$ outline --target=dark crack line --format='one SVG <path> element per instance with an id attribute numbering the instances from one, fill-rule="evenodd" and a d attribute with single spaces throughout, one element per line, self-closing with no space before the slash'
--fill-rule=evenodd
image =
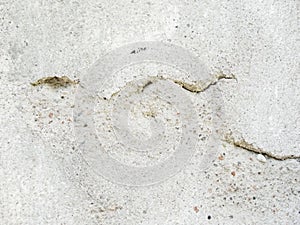
<path id="1" fill-rule="evenodd" d="M 206 91 L 210 86 L 215 85 L 217 84 L 219 80 L 225 79 L 230 80 L 234 79 L 237 80 L 235 76 L 232 74 L 227 75 L 221 72 L 222 73 L 217 74 L 214 79 L 205 83 L 204 82 L 202 83 L 199 81 L 195 83 L 197 84 L 189 83 L 185 82 L 181 80 L 178 80 L 171 78 L 160 76 L 156 76 L 158 77 L 153 76 L 149 77 L 149 80 L 143 85 L 139 87 L 137 91 L 140 93 L 144 91 L 147 87 L 155 83 L 155 81 L 160 80 L 169 80 L 180 86 L 184 89 L 190 92 L 194 93 L 198 93 Z M 111 95 L 110 99 L 121 91 L 121 89 Z"/>
<path id="2" fill-rule="evenodd" d="M 226 79 L 233 79 L 237 80 L 235 76 L 233 74 L 227 75 L 223 73 L 220 73 L 215 76 L 215 79 L 205 84 L 197 83 L 199 84 L 192 84 L 188 83 L 178 80 L 173 80 L 171 79 L 173 82 L 179 85 L 186 90 L 194 93 L 198 93 L 206 91 L 209 87 L 217 84 L 219 80 Z"/>
<path id="3" fill-rule="evenodd" d="M 300 159 L 300 156 L 294 155 L 286 155 L 280 156 L 264 150 L 258 147 L 256 147 L 252 144 L 245 141 L 243 138 L 239 140 L 235 140 L 232 136 L 226 135 L 225 139 L 222 140 L 236 147 L 252 152 L 264 155 L 276 160 L 280 160 L 281 161 L 291 159 Z"/>

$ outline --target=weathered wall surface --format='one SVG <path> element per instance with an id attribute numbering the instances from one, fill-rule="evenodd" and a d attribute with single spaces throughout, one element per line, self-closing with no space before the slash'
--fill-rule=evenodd
<path id="1" fill-rule="evenodd" d="M 280 1 L 134 1 L 88 1 L 64 0 L 59 1 L 1 0 L 0 5 L 0 123 L 0 224 L 181 224 L 300 224 L 300 184 L 299 180 L 300 132 L 300 91 L 298 27 L 299 8 L 297 1 L 290 0 Z M 155 64 L 134 65 L 115 74 L 99 90 L 106 97 L 96 101 L 98 134 L 104 147 L 119 161 L 137 166 L 136 161 L 152 164 L 173 152 L 164 147 L 147 155 L 146 159 L 141 156 L 114 150 L 118 144 L 110 132 L 109 120 L 103 112 L 110 109 L 108 97 L 117 98 L 119 91 L 136 79 L 163 76 L 160 80 L 178 80 L 177 84 L 170 81 L 170 88 L 178 88 L 178 93 L 185 93 L 192 101 L 200 123 L 198 144 L 193 157 L 183 170 L 171 178 L 152 186 L 136 187 L 120 185 L 103 178 L 83 160 L 74 127 L 73 111 L 76 107 L 74 101 L 79 85 L 57 88 L 44 85 L 33 87 L 30 83 L 42 77 L 66 75 L 72 79 L 80 79 L 83 85 L 89 69 L 103 55 L 118 47 L 140 41 L 155 41 L 173 44 L 182 47 L 195 55 L 208 71 L 208 76 L 214 84 L 197 93 L 181 88 L 180 84 L 200 85 L 195 79 L 171 67 L 161 67 Z M 169 147 L 180 143 L 180 132 L 184 129 L 170 105 L 150 100 L 144 105 L 137 105 L 131 111 L 130 130 L 140 138 L 151 135 L 149 130 L 157 131 L 151 121 L 163 121 L 166 127 L 162 142 Z M 207 141 L 216 128 L 218 138 L 215 143 Z M 214 80 L 219 73 L 236 78 Z M 207 159 L 202 156 L 214 152 Z M 218 120 L 211 122 L 211 116 Z"/>

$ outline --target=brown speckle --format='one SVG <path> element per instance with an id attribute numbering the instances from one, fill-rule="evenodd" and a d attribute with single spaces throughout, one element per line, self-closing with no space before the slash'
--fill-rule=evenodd
<path id="1" fill-rule="evenodd" d="M 222 155 L 221 155 L 217 158 L 220 160 L 224 160 L 224 156 Z"/>
<path id="2" fill-rule="evenodd" d="M 198 207 L 196 206 L 193 208 L 196 213 L 200 212 L 199 211 Z"/>
<path id="3" fill-rule="evenodd" d="M 48 116 L 50 117 L 48 118 L 53 118 L 53 114 L 54 115 L 51 111 Z"/>

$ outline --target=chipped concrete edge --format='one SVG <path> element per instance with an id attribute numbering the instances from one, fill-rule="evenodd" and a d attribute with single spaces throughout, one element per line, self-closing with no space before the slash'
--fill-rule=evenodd
<path id="1" fill-rule="evenodd" d="M 232 132 L 225 134 L 223 140 L 224 141 L 236 147 L 249 151 L 267 156 L 270 158 L 277 160 L 282 160 L 280 161 L 291 159 L 300 159 L 300 155 L 278 155 L 268 151 L 256 146 L 253 144 L 246 141 L 243 137 L 239 138 L 234 138 Z"/>

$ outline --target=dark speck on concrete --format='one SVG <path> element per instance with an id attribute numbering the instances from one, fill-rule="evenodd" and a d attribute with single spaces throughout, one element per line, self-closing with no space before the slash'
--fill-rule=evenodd
<path id="1" fill-rule="evenodd" d="M 129 53 L 131 54 L 136 54 L 142 51 L 145 51 L 146 49 L 146 47 L 141 47 L 143 48 L 139 48 L 134 50 Z"/>

